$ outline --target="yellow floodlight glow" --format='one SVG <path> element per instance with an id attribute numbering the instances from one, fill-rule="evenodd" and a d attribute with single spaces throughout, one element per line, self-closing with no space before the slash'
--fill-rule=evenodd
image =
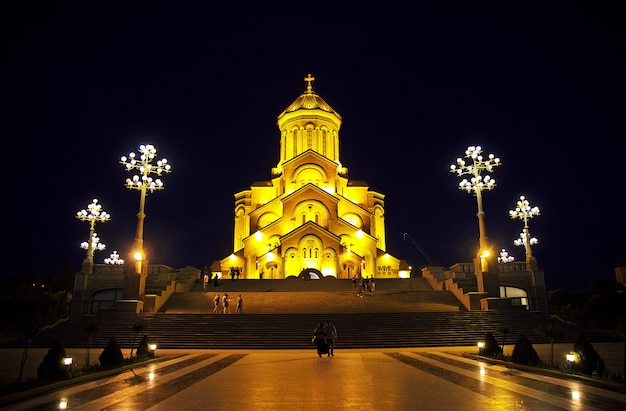
<path id="1" fill-rule="evenodd" d="M 134 259 L 138 261 L 142 261 L 143 259 L 143 254 L 141 252 L 137 251 L 133 254 Z"/>
<path id="2" fill-rule="evenodd" d="M 356 232 L 356 236 L 358 239 L 362 239 L 364 235 L 364 233 L 362 229 L 360 229 Z"/>
<path id="3" fill-rule="evenodd" d="M 270 262 L 274 261 L 275 257 L 275 254 L 272 252 L 268 252 L 267 255 L 267 261 Z"/>
<path id="4" fill-rule="evenodd" d="M 389 259 L 390 257 L 391 256 L 387 253 L 385 253 L 384 256 L 385 259 Z"/>
<path id="5" fill-rule="evenodd" d="M 255 239 L 260 242 L 261 240 L 262 242 L 263 236 L 262 232 L 258 231 L 255 234 Z"/>
<path id="6" fill-rule="evenodd" d="M 236 256 L 233 254 L 230 255 L 230 260 L 233 261 L 236 259 Z"/>
<path id="7" fill-rule="evenodd" d="M 71 357 L 64 357 L 63 362 L 64 365 L 67 366 L 71 365 L 73 361 L 73 358 Z"/>

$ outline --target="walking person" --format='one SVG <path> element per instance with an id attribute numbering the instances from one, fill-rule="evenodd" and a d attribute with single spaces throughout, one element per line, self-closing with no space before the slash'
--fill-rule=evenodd
<path id="1" fill-rule="evenodd" d="M 313 339 L 313 343 L 316 345 L 318 356 L 321 358 L 323 354 L 328 352 L 328 347 L 326 343 L 326 334 L 324 330 L 324 323 L 320 321 L 314 331 Z"/>
<path id="2" fill-rule="evenodd" d="M 230 310 L 229 306 L 230 298 L 229 298 L 227 293 L 225 293 L 222 299 L 223 307 L 223 313 L 226 314 L 230 314 Z"/>
<path id="3" fill-rule="evenodd" d="M 220 313 L 220 312 L 219 308 L 221 299 L 219 293 L 217 293 L 214 298 L 213 300 L 214 302 L 214 308 L 213 313 L 216 314 Z"/>
<path id="4" fill-rule="evenodd" d="M 337 331 L 335 325 L 330 322 L 330 320 L 327 320 L 324 326 L 325 335 L 326 343 L 328 347 L 328 356 L 334 356 L 334 350 L 335 340 L 337 337 Z"/>
<path id="5" fill-rule="evenodd" d="M 240 294 L 237 299 L 236 302 L 236 314 L 241 314 L 243 313 L 242 309 L 243 305 L 243 300 L 241 294 Z"/>
<path id="6" fill-rule="evenodd" d="M 203 277 L 203 292 L 206 293 L 207 291 L 207 287 L 209 279 L 209 277 L 208 273 L 205 273 Z"/>

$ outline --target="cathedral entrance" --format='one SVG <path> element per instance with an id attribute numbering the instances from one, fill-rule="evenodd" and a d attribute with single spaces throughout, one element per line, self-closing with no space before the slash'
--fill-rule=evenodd
<path id="1" fill-rule="evenodd" d="M 322 272 L 316 269 L 312 268 L 305 268 L 305 269 L 301 271 L 298 277 L 307 280 L 315 280 L 324 278 L 324 276 Z"/>

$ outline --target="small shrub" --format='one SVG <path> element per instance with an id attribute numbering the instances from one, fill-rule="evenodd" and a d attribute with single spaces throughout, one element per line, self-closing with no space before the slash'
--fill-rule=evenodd
<path id="1" fill-rule="evenodd" d="M 515 363 L 525 365 L 536 366 L 541 364 L 541 360 L 536 351 L 530 342 L 524 334 L 520 334 L 516 343 L 514 347 L 513 352 L 511 356 L 511 361 Z"/>
<path id="2" fill-rule="evenodd" d="M 494 357 L 500 354 L 501 352 L 500 346 L 491 332 L 486 332 L 484 342 L 485 345 L 481 351 L 481 355 L 487 356 Z"/>
<path id="3" fill-rule="evenodd" d="M 149 348 L 148 343 L 148 336 L 144 335 L 137 349 L 137 358 L 140 359 L 154 358 L 154 352 Z"/>
<path id="4" fill-rule="evenodd" d="M 118 345 L 116 340 L 112 337 L 109 341 L 107 345 L 99 357 L 99 360 L 102 367 L 107 368 L 111 368 L 122 365 L 124 361 L 124 358 L 121 350 Z"/>
<path id="5" fill-rule="evenodd" d="M 48 351 L 42 362 L 37 369 L 37 378 L 44 380 L 61 380 L 70 378 L 70 373 L 68 367 L 62 362 L 66 356 L 66 352 L 63 347 L 60 339 L 55 339 L 51 347 Z"/>
<path id="6" fill-rule="evenodd" d="M 578 361 L 577 360 L 574 368 L 584 374 L 592 375 L 595 370 L 601 375 L 604 371 L 605 365 L 603 360 L 585 336 L 581 334 L 575 343 L 572 350 L 576 356 Z"/>

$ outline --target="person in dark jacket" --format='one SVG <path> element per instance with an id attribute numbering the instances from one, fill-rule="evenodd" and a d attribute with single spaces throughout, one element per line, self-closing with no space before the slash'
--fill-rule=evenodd
<path id="1" fill-rule="evenodd" d="M 314 331 L 313 342 L 316 346 L 318 355 L 320 357 L 324 354 L 328 352 L 328 347 L 326 341 L 326 333 L 324 329 L 324 323 L 320 321 L 318 325 Z"/>

